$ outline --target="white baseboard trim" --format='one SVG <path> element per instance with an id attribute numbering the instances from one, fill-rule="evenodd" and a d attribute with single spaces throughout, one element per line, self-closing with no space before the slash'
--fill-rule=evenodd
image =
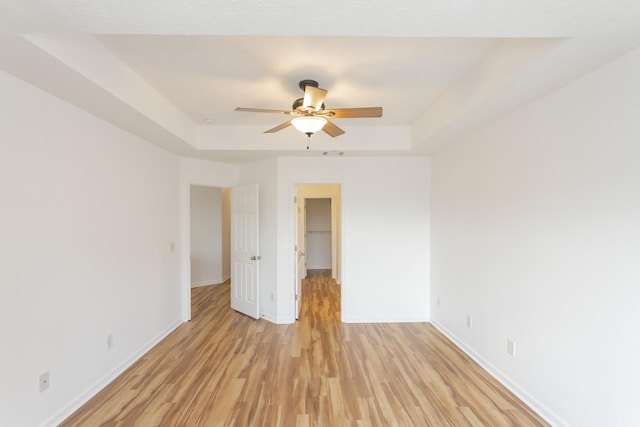
<path id="1" fill-rule="evenodd" d="M 222 277 L 219 277 L 209 280 L 194 282 L 191 284 L 191 288 L 193 288 L 211 285 L 224 283 L 226 281 Z"/>
<path id="2" fill-rule="evenodd" d="M 420 316 L 412 317 L 414 316 L 404 317 L 354 317 L 350 316 L 346 317 L 343 316 L 341 319 L 343 323 L 425 323 L 429 321 L 429 318 L 425 316 Z"/>
<path id="3" fill-rule="evenodd" d="M 497 380 L 514 394 L 550 424 L 556 427 L 570 427 L 570 424 L 564 420 L 531 395 L 514 381 L 468 346 L 454 334 L 442 325 L 432 320 L 431 323 L 435 327 L 449 339 L 461 350 L 470 357 Z"/>
<path id="4" fill-rule="evenodd" d="M 275 317 L 270 314 L 264 313 L 261 314 L 261 319 L 268 321 L 275 324 L 290 324 L 295 322 L 295 319 L 293 322 L 288 319 L 284 319 Z"/>
<path id="5" fill-rule="evenodd" d="M 172 323 L 154 338 L 125 360 L 115 368 L 100 379 L 94 384 L 81 393 L 74 399 L 64 407 L 40 424 L 39 427 L 55 427 L 67 418 L 127 369 L 134 363 L 183 323 L 182 321 L 178 320 Z"/>

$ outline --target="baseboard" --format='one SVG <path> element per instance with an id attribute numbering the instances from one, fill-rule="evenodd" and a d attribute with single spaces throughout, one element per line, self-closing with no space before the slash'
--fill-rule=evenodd
<path id="1" fill-rule="evenodd" d="M 230 276 L 229 276 L 225 278 L 218 278 L 210 280 L 195 282 L 191 284 L 191 288 L 203 287 L 204 286 L 214 285 L 223 284 L 226 280 L 230 278 Z"/>
<path id="2" fill-rule="evenodd" d="M 138 360 L 152 348 L 165 338 L 179 326 L 184 322 L 179 321 L 175 321 L 149 342 L 120 364 L 115 368 L 100 379 L 93 385 L 88 388 L 64 407 L 39 425 L 39 427 L 55 427 L 71 415 L 100 391 Z"/>
<path id="3" fill-rule="evenodd" d="M 191 283 L 191 287 L 194 288 L 198 288 L 202 286 L 217 285 L 221 283 L 224 283 L 224 279 L 221 277 L 216 277 L 216 278 L 208 280 L 200 280 L 199 282 L 195 282 Z"/>
<path id="4" fill-rule="evenodd" d="M 424 323 L 429 321 L 428 317 L 424 316 L 420 316 L 412 317 L 414 316 L 404 317 L 362 317 L 342 316 L 340 320 L 344 323 Z"/>
<path id="5" fill-rule="evenodd" d="M 450 340 L 461 350 L 488 372 L 499 382 L 514 394 L 551 425 L 557 427 L 570 427 L 570 424 L 564 420 L 531 395 L 514 381 L 468 346 L 454 334 L 442 325 L 432 320 L 431 323 L 435 327 Z"/>
<path id="6" fill-rule="evenodd" d="M 269 314 L 262 313 L 261 315 L 261 319 L 268 321 L 275 324 L 290 324 L 295 322 L 296 321 L 293 322 L 289 319 L 278 318 L 273 316 Z"/>

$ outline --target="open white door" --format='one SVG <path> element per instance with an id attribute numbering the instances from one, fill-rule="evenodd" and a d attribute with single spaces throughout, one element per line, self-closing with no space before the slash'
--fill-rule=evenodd
<path id="1" fill-rule="evenodd" d="M 305 223 L 306 219 L 305 204 L 306 200 L 298 196 L 296 199 L 296 211 L 297 213 L 295 217 L 296 225 L 296 244 L 294 252 L 296 269 L 295 277 L 296 283 L 295 305 L 296 319 L 300 316 L 302 288 L 301 284 L 303 279 L 306 278 L 306 264 L 305 241 Z"/>
<path id="2" fill-rule="evenodd" d="M 231 291 L 231 308 L 256 319 L 259 319 L 259 262 L 258 217 L 258 184 L 235 187 L 231 190 L 231 260 L 232 268 Z"/>

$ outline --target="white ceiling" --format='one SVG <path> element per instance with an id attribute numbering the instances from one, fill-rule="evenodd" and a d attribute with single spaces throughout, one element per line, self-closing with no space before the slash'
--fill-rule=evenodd
<path id="1" fill-rule="evenodd" d="M 325 103 L 330 107 L 384 106 L 384 117 L 376 120 L 376 124 L 407 125 L 413 122 L 442 92 L 459 78 L 498 42 L 489 39 L 341 37 L 241 36 L 135 36 L 107 35 L 96 38 L 156 88 L 173 103 L 181 108 L 198 124 L 209 118 L 220 124 L 235 124 L 256 123 L 268 125 L 284 121 L 282 116 L 244 114 L 233 111 L 234 106 L 274 109 L 290 109 L 294 100 L 304 95 L 297 83 L 303 79 L 316 79 L 329 93 Z"/>
<path id="2" fill-rule="evenodd" d="M 56 1 L 3 0 L 0 5 L 0 65 L 2 69 L 150 141 L 179 154 L 236 163 L 277 155 L 317 155 L 326 150 L 346 151 L 346 155 L 431 155 L 452 141 L 552 91 L 640 44 L 640 5 L 635 1 L 580 1 L 502 0 L 445 2 L 420 0 L 379 2 L 326 0 L 322 2 L 214 0 Z M 381 119 L 336 119 L 348 133 L 335 139 L 320 133 L 312 137 L 312 150 L 306 152 L 306 137 L 291 128 L 267 136 L 261 132 L 286 120 L 286 116 L 234 112 L 235 106 L 286 109 L 302 94 L 297 81 L 312 78 L 329 91 L 325 103 L 332 108 L 382 106 L 385 114 Z"/>

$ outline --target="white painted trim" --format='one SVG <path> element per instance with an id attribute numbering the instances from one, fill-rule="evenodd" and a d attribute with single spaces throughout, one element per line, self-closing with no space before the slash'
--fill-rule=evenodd
<path id="1" fill-rule="evenodd" d="M 342 266 L 338 259 L 338 252 L 341 253 L 341 249 L 338 244 L 338 221 L 339 213 L 336 204 L 336 195 L 334 194 L 331 198 L 331 235 L 332 257 L 332 277 L 339 286 L 341 279 L 341 268 Z M 342 206 L 342 186 L 340 186 L 340 206 Z M 342 220 L 340 217 L 340 227 L 342 227 Z M 338 265 L 340 265 L 340 271 L 338 271 Z"/>
<path id="2" fill-rule="evenodd" d="M 181 183 L 180 193 L 180 200 L 181 204 L 180 209 L 181 215 L 180 219 L 182 236 L 181 237 L 181 309 L 182 322 L 186 322 L 191 320 L 191 264 L 190 260 L 191 250 L 191 241 L 190 237 L 191 227 L 190 215 L 191 211 L 191 203 L 190 190 L 192 183 L 188 180 Z"/>
<path id="3" fill-rule="evenodd" d="M 428 322 L 428 317 L 424 316 L 414 317 L 357 317 L 348 316 L 350 317 L 342 317 L 341 319 L 343 323 L 424 323 Z"/>
<path id="4" fill-rule="evenodd" d="M 338 247 L 337 243 L 338 237 L 337 222 L 338 213 L 336 205 L 336 201 L 337 195 L 332 192 L 328 193 L 322 193 L 311 195 L 304 195 L 304 200 L 313 199 L 329 199 L 331 207 L 330 217 L 331 225 L 331 265 L 332 277 L 337 283 L 339 282 L 338 271 Z M 304 185 L 335 185 L 333 184 L 301 184 Z M 342 194 L 340 194 L 340 200 L 342 203 Z"/>
<path id="5" fill-rule="evenodd" d="M 553 426 L 558 427 L 569 427 L 571 425 L 531 395 L 524 389 L 514 381 L 485 359 L 470 347 L 468 346 L 454 334 L 442 325 L 434 321 L 430 322 L 460 349 L 494 377 L 499 382 L 514 394 L 544 419 Z"/>
<path id="6" fill-rule="evenodd" d="M 214 279 L 206 281 L 197 282 L 193 284 L 192 284 L 191 288 L 201 287 L 208 286 L 215 286 L 224 284 L 227 281 L 231 278 L 231 274 L 230 273 L 225 276 L 226 277 Z"/>
<path id="7" fill-rule="evenodd" d="M 287 318 L 281 318 L 272 316 L 272 315 L 261 313 L 260 316 L 261 318 L 274 324 L 291 324 L 292 322 Z"/>
<path id="8" fill-rule="evenodd" d="M 190 255 L 191 247 L 190 230 L 191 232 L 190 215 L 191 207 L 190 192 L 191 186 L 201 186 L 223 188 L 231 188 L 237 184 L 219 182 L 219 179 L 195 179 L 187 177 L 181 177 L 180 188 L 180 212 L 181 246 L 181 313 L 182 321 L 186 322 L 191 320 L 191 270 Z M 183 175 L 182 164 L 180 174 Z"/>
<path id="9" fill-rule="evenodd" d="M 214 285 L 219 285 L 225 282 L 225 279 L 221 277 L 217 277 L 209 280 L 205 280 L 197 282 L 191 284 L 191 288 L 201 287 L 205 286 Z"/>
<path id="10" fill-rule="evenodd" d="M 336 256 L 336 249 L 333 245 L 333 241 L 337 238 L 337 228 L 334 222 L 336 214 L 339 213 L 340 221 L 340 252 L 340 269 L 339 280 L 344 276 L 344 226 L 344 190 L 345 184 L 343 178 L 300 178 L 288 180 L 289 193 L 288 201 L 289 205 L 289 233 L 290 243 L 289 248 L 292 248 L 296 243 L 297 230 L 295 228 L 296 223 L 293 216 L 297 215 L 297 206 L 293 199 L 297 196 L 297 185 L 339 185 L 340 189 L 339 197 L 340 203 L 340 212 L 336 211 L 336 194 L 331 194 L 309 197 L 304 198 L 327 198 L 331 199 L 332 211 L 332 275 L 334 275 L 336 270 L 334 259 L 337 261 Z M 296 280 L 295 271 L 296 267 L 292 264 L 289 272 L 292 284 L 289 297 L 290 315 L 286 321 L 278 322 L 273 323 L 291 324 L 296 322 L 295 308 Z M 346 296 L 343 288 L 341 286 L 341 313 L 344 313 Z"/>
<path id="11" fill-rule="evenodd" d="M 55 427 L 67 418 L 131 366 L 152 348 L 165 338 L 184 322 L 177 320 L 171 324 L 149 342 L 143 346 L 120 364 L 80 394 L 68 404 L 40 424 L 39 427 Z"/>

